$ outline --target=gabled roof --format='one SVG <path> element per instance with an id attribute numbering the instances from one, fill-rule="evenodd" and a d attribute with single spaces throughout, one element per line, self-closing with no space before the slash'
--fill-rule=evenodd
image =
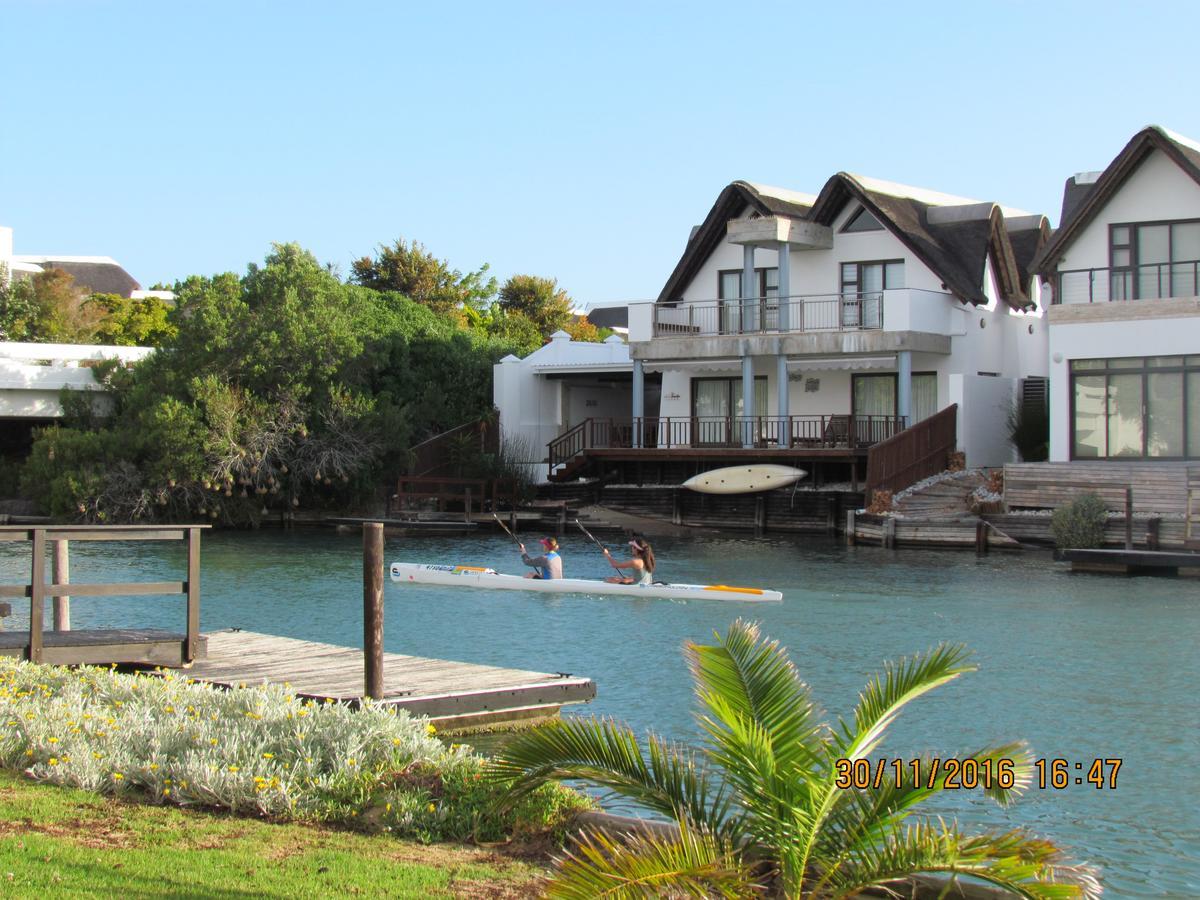
<path id="1" fill-rule="evenodd" d="M 1127 179 L 1153 151 L 1160 151 L 1200 185 L 1200 144 L 1159 126 L 1151 125 L 1136 134 L 1093 184 L 1070 179 L 1064 192 L 1064 219 L 1033 263 L 1034 270 L 1045 278 L 1049 276 L 1072 241 L 1089 224 L 1121 187 Z"/>
<path id="2" fill-rule="evenodd" d="M 797 219 L 807 217 L 815 197 L 788 190 L 739 180 L 730 184 L 723 189 L 702 224 L 693 230 L 683 254 L 658 297 L 659 302 L 676 299 L 715 249 L 725 238 L 727 221 L 740 215 L 747 206 L 761 215 L 778 215 Z"/>
<path id="3" fill-rule="evenodd" d="M 1028 291 L 1034 274 L 1032 266 L 1034 260 L 1043 247 L 1050 239 L 1052 232 L 1047 217 L 1039 215 L 1034 215 L 1016 218 L 1005 217 L 1005 225 L 1008 232 L 1008 238 L 1013 250 L 1022 289 Z"/>
<path id="4" fill-rule="evenodd" d="M 942 281 L 946 289 L 962 301 L 980 305 L 988 302 L 983 290 L 986 261 L 991 256 L 1002 300 L 1011 307 L 1020 311 L 1032 305 L 1025 292 L 1017 256 L 1005 225 L 1005 210 L 997 205 L 876 180 L 841 172 L 829 178 L 809 216 L 815 222 L 830 226 L 848 202 L 857 201 L 866 208 Z M 1009 210 L 1014 215 L 1027 215 L 1018 210 Z"/>

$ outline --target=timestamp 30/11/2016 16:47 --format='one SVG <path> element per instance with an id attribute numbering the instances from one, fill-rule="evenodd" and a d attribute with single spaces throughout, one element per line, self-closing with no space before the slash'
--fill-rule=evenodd
<path id="1" fill-rule="evenodd" d="M 1010 758 L 932 758 L 926 759 L 838 759 L 835 764 L 837 788 L 878 788 L 888 785 L 949 789 L 1010 789 L 1016 786 L 1018 762 Z M 1061 790 L 1073 785 L 1088 785 L 1098 790 L 1116 788 L 1118 772 L 1122 763 L 1122 758 L 1094 758 L 1085 762 L 1075 762 L 1062 758 L 1039 758 L 1033 761 L 1034 783 L 1041 789 Z"/>

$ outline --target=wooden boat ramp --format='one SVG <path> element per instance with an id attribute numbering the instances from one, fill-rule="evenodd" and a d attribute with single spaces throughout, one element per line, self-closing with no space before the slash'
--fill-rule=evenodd
<path id="1" fill-rule="evenodd" d="M 200 532 L 205 526 L 74 526 L 0 527 L 0 540 L 30 542 L 30 574 L 26 584 L 0 585 L 0 597 L 16 598 L 7 611 L 21 614 L 20 627 L 0 631 L 0 655 L 59 665 L 99 664 L 182 669 L 193 679 L 225 687 L 286 683 L 298 696 L 360 705 L 365 696 L 430 718 L 455 731 L 555 716 L 563 705 L 590 701 L 597 691 L 591 679 L 564 673 L 545 673 L 383 652 L 383 526 L 377 523 L 364 525 L 364 641 L 362 649 L 237 630 L 200 633 Z M 187 548 L 185 580 L 174 582 L 71 582 L 67 565 L 69 541 L 130 541 L 134 540 L 185 541 Z M 93 596 L 186 595 L 185 622 L 179 632 L 129 627 L 71 630 L 68 595 Z M 52 627 L 46 628 L 45 603 L 53 600 Z M 46 579 L 46 568 L 52 560 L 53 577 Z"/>

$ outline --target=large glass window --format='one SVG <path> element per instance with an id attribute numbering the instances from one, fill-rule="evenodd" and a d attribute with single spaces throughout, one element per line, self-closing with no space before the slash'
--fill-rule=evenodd
<path id="1" fill-rule="evenodd" d="M 706 378 L 692 378 L 692 414 L 694 418 L 695 442 L 703 444 L 721 444 L 740 443 L 735 420 L 743 415 L 742 379 L 738 377 L 732 378 Z M 754 380 L 754 416 L 765 417 L 767 408 L 767 377 L 757 375 Z"/>
<path id="2" fill-rule="evenodd" d="M 1200 458 L 1200 357 L 1165 357 L 1076 360 L 1071 361 L 1072 458 Z"/>
<path id="3" fill-rule="evenodd" d="M 875 262 L 854 262 L 841 264 L 840 291 L 842 298 L 842 326 L 847 327 L 882 328 L 882 291 L 904 287 L 904 262 L 900 260 Z"/>
<path id="4" fill-rule="evenodd" d="M 877 374 L 855 374 L 852 381 L 853 411 L 856 416 L 897 416 L 898 392 L 898 375 L 891 373 Z M 912 378 L 912 405 L 910 425 L 925 419 L 937 411 L 937 373 L 913 373 Z"/>
<path id="5" fill-rule="evenodd" d="M 760 303 L 743 305 L 742 270 L 731 270 L 719 270 L 718 275 L 718 295 L 720 311 L 720 330 L 724 333 L 755 332 L 760 330 Z M 765 307 L 768 330 L 776 327 L 778 311 L 778 267 L 755 269 L 754 299 L 766 298 Z"/>
<path id="6" fill-rule="evenodd" d="M 1196 296 L 1200 269 L 1200 221 L 1188 221 L 1110 225 L 1110 299 L 1117 300 Z"/>

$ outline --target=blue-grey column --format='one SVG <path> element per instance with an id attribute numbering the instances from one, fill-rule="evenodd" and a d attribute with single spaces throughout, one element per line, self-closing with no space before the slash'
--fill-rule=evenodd
<path id="1" fill-rule="evenodd" d="M 898 351 L 897 358 L 897 376 L 898 380 L 897 403 L 897 415 L 904 418 L 906 427 L 912 424 L 912 368 L 911 351 Z"/>
<path id="2" fill-rule="evenodd" d="M 790 329 L 790 248 L 788 242 L 780 241 L 778 245 L 778 291 L 779 295 L 778 326 L 780 333 L 787 333 Z M 777 413 L 781 420 L 779 434 L 779 447 L 790 447 L 789 400 L 789 387 L 786 353 L 780 352 L 777 356 Z"/>
<path id="3" fill-rule="evenodd" d="M 754 330 L 754 311 L 757 305 L 757 288 L 755 268 L 755 249 L 753 245 L 747 244 L 742 246 L 744 258 L 741 285 L 741 326 L 739 330 L 743 332 Z"/>
<path id="4" fill-rule="evenodd" d="M 751 417 L 754 415 L 754 382 L 753 357 L 747 354 L 742 357 L 742 385 L 743 405 L 742 446 L 746 448 L 753 447 L 754 442 L 753 421 Z"/>
<path id="5" fill-rule="evenodd" d="M 644 416 L 644 375 L 643 360 L 634 358 L 632 376 L 632 447 L 640 447 L 642 443 L 642 420 Z"/>

